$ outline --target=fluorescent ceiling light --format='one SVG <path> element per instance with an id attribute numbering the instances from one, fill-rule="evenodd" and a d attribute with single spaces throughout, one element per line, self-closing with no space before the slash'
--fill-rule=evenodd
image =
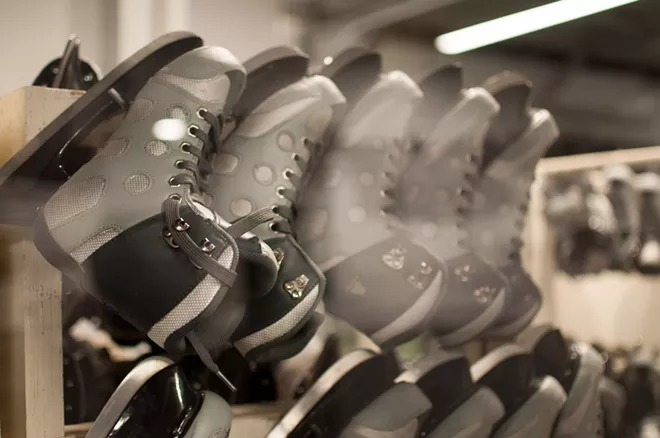
<path id="1" fill-rule="evenodd" d="M 560 24 L 638 1 L 639 0 L 562 0 L 502 17 L 445 34 L 436 38 L 435 45 L 438 51 L 447 54 L 456 54 L 465 52 Z"/>

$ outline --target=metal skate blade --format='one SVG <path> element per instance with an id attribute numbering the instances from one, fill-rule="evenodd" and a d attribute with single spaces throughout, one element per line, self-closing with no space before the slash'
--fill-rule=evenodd
<path id="1" fill-rule="evenodd" d="M 322 430 L 329 436 L 338 436 L 356 415 L 370 403 L 392 386 L 399 371 L 395 360 L 392 356 L 381 355 L 365 350 L 356 350 L 343 357 L 329 368 L 309 389 L 270 432 L 266 438 L 305 438 L 315 430 Z"/>
<path id="2" fill-rule="evenodd" d="M 250 114 L 260 103 L 279 90 L 298 81 L 307 75 L 309 60 L 308 56 L 295 47 L 285 46 L 278 46 L 262 52 L 244 62 L 247 75 L 246 88 L 233 109 L 233 113 L 239 122 Z"/>
<path id="3" fill-rule="evenodd" d="M 173 364 L 172 360 L 162 357 L 152 357 L 143 361 L 130 371 L 117 388 L 108 401 L 87 434 L 85 438 L 106 438 L 112 430 L 129 403 L 134 396 L 145 383 L 157 373 Z"/>
<path id="4" fill-rule="evenodd" d="M 77 149 L 87 144 L 90 133 L 113 117 L 124 112 L 147 81 L 164 66 L 181 55 L 202 45 L 202 39 L 196 35 L 188 32 L 174 32 L 160 37 L 117 66 L 56 118 L 0 167 L 0 223 L 31 225 L 36 215 L 36 211 L 77 168 L 66 168 L 61 159 L 66 149 Z M 94 154 L 90 154 L 86 159 L 87 162 Z"/>

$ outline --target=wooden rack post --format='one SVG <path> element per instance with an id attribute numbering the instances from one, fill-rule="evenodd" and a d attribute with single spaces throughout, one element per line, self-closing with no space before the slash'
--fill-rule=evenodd
<path id="1" fill-rule="evenodd" d="M 64 436 L 62 369 L 61 274 L 45 261 L 31 241 L 30 230 L 19 227 L 0 226 L 0 358 L 0 430 L 4 436 L 15 438 L 33 437 L 48 438 L 58 438 Z M 0 166 L 4 163 L 51 121 L 78 98 L 83 93 L 76 91 L 60 90 L 37 87 L 24 87 L 0 98 Z"/>

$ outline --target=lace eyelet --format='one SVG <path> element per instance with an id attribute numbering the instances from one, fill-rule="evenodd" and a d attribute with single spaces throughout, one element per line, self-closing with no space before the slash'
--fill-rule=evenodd
<path id="1" fill-rule="evenodd" d="M 207 109 L 202 107 L 203 108 L 199 108 L 196 112 L 197 117 L 201 119 L 204 119 L 202 112 L 204 113 L 208 113 L 208 111 Z"/>
<path id="2" fill-rule="evenodd" d="M 270 222 L 268 225 L 269 230 L 274 233 L 280 233 L 279 231 L 274 228 L 275 223 L 274 222 Z"/>
<path id="3" fill-rule="evenodd" d="M 171 177 L 170 179 L 169 177 L 168 184 L 172 187 L 180 187 L 180 184 L 175 184 L 175 177 Z"/>
<path id="4" fill-rule="evenodd" d="M 380 190 L 379 195 L 380 193 L 381 198 L 386 198 L 388 197 L 386 192 L 384 191 L 386 190 Z"/>
<path id="5" fill-rule="evenodd" d="M 174 166 L 178 169 L 183 169 L 182 164 L 183 166 L 184 161 L 182 160 L 176 160 L 174 164 Z"/>
<path id="6" fill-rule="evenodd" d="M 278 186 L 276 190 L 278 197 L 283 198 L 284 198 L 284 191 L 286 190 L 285 187 L 281 186 Z"/>
<path id="7" fill-rule="evenodd" d="M 188 127 L 188 131 L 187 131 L 189 135 L 196 138 L 195 131 L 199 130 L 200 128 L 196 125 L 193 124 Z"/>
<path id="8" fill-rule="evenodd" d="M 180 147 L 181 150 L 186 153 L 190 153 L 190 150 L 191 144 L 187 142 L 185 142 L 181 144 Z"/>
<path id="9" fill-rule="evenodd" d="M 293 170 L 286 168 L 282 173 L 283 178 L 287 180 L 290 180 L 291 175 L 293 175 Z"/>
<path id="10" fill-rule="evenodd" d="M 179 194 L 175 193 L 169 196 L 169 199 L 173 200 L 178 202 L 182 200 L 182 198 Z"/>
<path id="11" fill-rule="evenodd" d="M 312 142 L 305 136 L 303 136 L 302 138 L 301 136 L 301 141 L 304 146 L 310 146 L 308 145 Z"/>

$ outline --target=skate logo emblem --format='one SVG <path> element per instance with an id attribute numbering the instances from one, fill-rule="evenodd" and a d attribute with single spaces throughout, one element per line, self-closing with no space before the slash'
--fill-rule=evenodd
<path id="1" fill-rule="evenodd" d="M 408 252 L 407 249 L 400 247 L 396 247 L 391 249 L 382 256 L 382 259 L 385 264 L 392 269 L 397 271 L 401 270 L 404 266 L 405 262 L 405 256 Z"/>
<path id="2" fill-rule="evenodd" d="M 433 268 L 425 262 L 420 262 L 420 268 L 416 274 L 413 274 L 408 277 L 408 282 L 415 288 L 419 290 L 424 290 L 429 284 L 430 276 L 433 272 Z"/>
<path id="3" fill-rule="evenodd" d="M 358 277 L 356 277 L 349 283 L 348 288 L 349 292 L 355 295 L 361 296 L 365 296 L 367 291 L 366 287 L 361 283 Z"/>

